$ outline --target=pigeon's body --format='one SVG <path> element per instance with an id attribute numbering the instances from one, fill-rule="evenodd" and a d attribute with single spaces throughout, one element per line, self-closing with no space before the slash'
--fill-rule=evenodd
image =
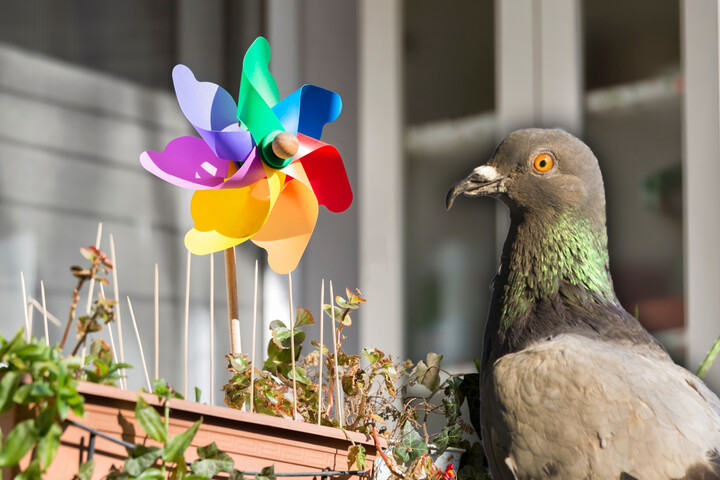
<path id="1" fill-rule="evenodd" d="M 447 197 L 450 205 L 457 194 L 496 196 L 510 207 L 511 227 L 503 251 L 500 270 L 493 282 L 493 296 L 485 334 L 481 378 L 481 420 L 483 441 L 494 479 L 720 479 L 720 400 L 693 375 L 674 364 L 661 346 L 621 306 L 614 293 L 608 265 L 604 191 L 596 158 L 582 142 L 561 131 L 531 129 L 514 133 L 499 146 L 491 160 L 453 188 Z"/>

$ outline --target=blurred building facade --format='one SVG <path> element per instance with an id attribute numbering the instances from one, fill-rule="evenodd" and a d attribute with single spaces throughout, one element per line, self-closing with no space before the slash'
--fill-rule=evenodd
<path id="1" fill-rule="evenodd" d="M 720 262 L 711 246 L 720 243 L 720 226 L 711 209 L 720 202 L 711 186 L 718 178 L 718 119 L 718 60 L 717 1 L 488 0 L 335 1 L 319 0 L 112 2 L 31 0 L 0 4 L 0 293 L 3 334 L 23 324 L 18 271 L 24 271 L 31 296 L 39 298 L 40 279 L 48 289 L 48 309 L 63 321 L 73 283 L 67 267 L 81 261 L 76 248 L 93 243 L 98 222 L 116 241 L 121 296 L 131 296 L 144 338 L 151 338 L 153 264 L 160 266 L 163 332 L 161 374 L 179 385 L 185 268 L 184 233 L 191 225 L 188 193 L 156 179 L 141 169 L 136 156 L 145 149 L 161 150 L 172 137 L 192 133 L 175 101 L 169 72 L 176 63 L 188 64 L 199 78 L 223 85 L 235 96 L 244 52 L 257 35 L 268 36 L 272 50 L 271 68 L 283 97 L 303 83 L 314 83 L 342 94 L 343 114 L 326 128 L 323 139 L 341 150 L 355 195 L 353 207 L 338 216 L 322 209 L 314 235 L 294 279 L 295 304 L 318 312 L 321 279 L 333 280 L 336 294 L 359 286 L 368 300 L 348 334 L 349 350 L 371 345 L 418 361 L 430 350 L 445 354 L 448 363 L 466 369 L 478 355 L 498 249 L 507 229 L 506 212 L 492 201 L 459 201 L 449 214 L 442 205 L 448 187 L 490 157 L 497 141 L 514 128 L 530 126 L 561 127 L 584 138 L 600 159 L 607 190 L 611 266 L 621 302 L 693 369 L 719 333 Z M 209 258 L 192 259 L 192 381 L 206 391 L 204 365 L 208 354 Z M 252 263 L 264 253 L 250 244 L 237 248 L 244 350 L 249 352 L 252 311 Z M 263 272 L 263 320 L 287 319 L 287 279 Z M 222 365 L 225 338 L 222 260 L 215 256 L 216 365 Z M 128 357 L 137 358 L 133 340 L 125 330 Z M 217 371 L 215 385 L 224 383 L 225 372 Z M 142 385 L 139 373 L 130 386 Z"/>

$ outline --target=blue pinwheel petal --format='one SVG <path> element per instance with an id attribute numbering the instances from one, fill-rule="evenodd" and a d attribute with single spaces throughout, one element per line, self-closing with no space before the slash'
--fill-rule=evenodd
<path id="1" fill-rule="evenodd" d="M 221 87 L 210 82 L 198 82 L 190 69 L 184 65 L 177 65 L 173 70 L 173 80 L 177 98 L 184 115 L 217 156 L 224 159 L 236 161 L 244 161 L 252 150 L 253 144 L 252 137 L 248 131 L 239 126 L 235 117 L 237 107 L 231 95 Z"/>
<path id="2" fill-rule="evenodd" d="M 333 121 L 339 116 L 342 106 L 341 98 L 337 93 L 312 85 L 304 85 L 271 108 L 287 131 L 296 135 L 300 133 L 316 139 L 320 139 L 324 125 Z"/>

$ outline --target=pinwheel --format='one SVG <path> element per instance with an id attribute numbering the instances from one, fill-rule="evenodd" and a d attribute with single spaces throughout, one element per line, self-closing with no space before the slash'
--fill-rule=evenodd
<path id="1" fill-rule="evenodd" d="M 196 190 L 190 203 L 194 227 L 185 237 L 185 245 L 193 254 L 202 255 L 224 250 L 248 240 L 267 250 L 269 266 L 277 273 L 288 273 L 295 269 L 308 244 L 317 219 L 319 203 L 336 213 L 345 210 L 352 201 L 352 193 L 341 157 L 334 147 L 319 141 L 324 125 L 336 119 L 342 109 L 339 94 L 311 85 L 305 85 L 280 102 L 276 84 L 268 69 L 270 49 L 266 40 L 260 36 L 251 46 L 245 56 L 237 106 L 228 92 L 219 86 L 208 82 L 198 82 L 188 67 L 179 64 L 173 71 L 173 82 L 181 109 L 201 137 L 180 137 L 170 142 L 162 152 L 145 151 L 139 159 L 148 171 L 177 186 Z"/>

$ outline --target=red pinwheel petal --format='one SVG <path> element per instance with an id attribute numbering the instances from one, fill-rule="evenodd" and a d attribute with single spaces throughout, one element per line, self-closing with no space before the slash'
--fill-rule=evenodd
<path id="1" fill-rule="evenodd" d="M 300 146 L 293 162 L 301 162 L 319 204 L 326 206 L 332 212 L 341 212 L 347 209 L 352 202 L 353 196 L 352 191 L 342 159 L 336 148 L 330 145 L 302 134 L 297 135 Z"/>

